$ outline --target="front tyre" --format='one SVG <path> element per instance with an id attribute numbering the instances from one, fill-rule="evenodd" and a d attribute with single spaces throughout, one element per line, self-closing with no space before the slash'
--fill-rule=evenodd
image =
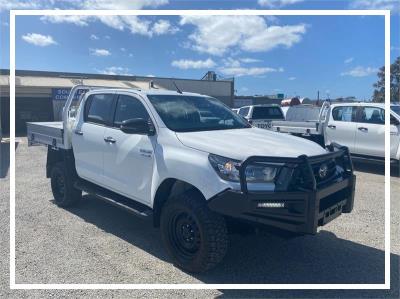
<path id="1" fill-rule="evenodd" d="M 61 207 L 67 207 L 75 204 L 80 201 L 82 195 L 82 191 L 77 189 L 73 185 L 73 181 L 72 177 L 68 174 L 66 169 L 63 163 L 57 163 L 52 167 L 50 179 L 51 179 L 51 187 L 54 198 L 57 205 Z"/>
<path id="2" fill-rule="evenodd" d="M 161 227 L 162 239 L 169 254 L 173 259 L 174 264 L 183 269 L 190 272 L 204 272 L 216 266 L 225 256 L 228 246 L 228 237 L 225 219 L 221 216 L 209 210 L 203 198 L 196 191 L 192 190 L 173 198 L 169 199 L 163 208 L 161 216 Z"/>

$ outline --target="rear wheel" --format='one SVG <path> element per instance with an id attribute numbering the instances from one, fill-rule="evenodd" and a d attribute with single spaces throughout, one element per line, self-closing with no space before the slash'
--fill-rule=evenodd
<path id="1" fill-rule="evenodd" d="M 51 185 L 52 191 L 55 201 L 57 205 L 63 207 L 67 207 L 75 204 L 81 199 L 82 195 L 82 191 L 77 189 L 73 186 L 73 182 L 72 177 L 68 175 L 63 163 L 57 163 L 52 167 L 50 179 L 51 179 Z"/>
<path id="2" fill-rule="evenodd" d="M 214 267 L 222 260 L 226 253 L 228 246 L 228 239 L 226 223 L 223 217 L 209 210 L 204 200 L 197 192 L 193 190 L 179 196 L 175 198 L 171 198 L 165 205 L 162 211 L 161 218 L 161 226 L 162 238 L 168 252 L 173 259 L 175 265 L 189 272 L 204 272 Z"/>

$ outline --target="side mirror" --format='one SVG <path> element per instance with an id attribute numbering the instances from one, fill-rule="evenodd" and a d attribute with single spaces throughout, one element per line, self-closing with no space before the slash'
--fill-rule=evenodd
<path id="1" fill-rule="evenodd" d="M 140 118 L 136 118 L 134 119 L 130 119 L 123 121 L 120 127 L 121 131 L 128 134 L 134 134 L 147 135 L 151 136 L 155 134 L 155 129 L 151 121 Z"/>

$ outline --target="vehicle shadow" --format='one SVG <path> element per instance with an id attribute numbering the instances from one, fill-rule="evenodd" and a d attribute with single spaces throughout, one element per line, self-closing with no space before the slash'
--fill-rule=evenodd
<path id="1" fill-rule="evenodd" d="M 6 177 L 8 173 L 10 164 L 10 143 L 8 142 L 0 142 L 0 179 L 2 179 Z M 16 150 L 18 146 L 18 142 L 16 142 L 15 144 L 15 148 Z"/>
<path id="2" fill-rule="evenodd" d="M 266 233 L 242 236 L 232 234 L 229 252 L 222 263 L 216 268 L 204 274 L 190 274 L 205 283 L 230 283 L 234 284 L 245 283 L 325 283 L 329 284 L 346 283 L 351 284 L 366 283 L 384 283 L 384 251 L 336 237 L 333 233 L 323 230 L 315 236 L 304 236 L 291 239 L 285 239 Z M 166 262 L 171 262 L 162 245 L 159 230 L 152 227 L 151 221 L 143 220 L 86 194 L 79 207 L 67 209 L 72 213 L 103 230 L 116 236 Z M 392 283 L 399 285 L 399 255 L 391 254 L 392 270 Z M 228 297 L 234 297 L 237 291 L 221 290 Z M 275 291 L 262 292 L 262 296 L 276 297 Z M 249 297 L 255 295 L 250 291 L 249 293 L 240 293 L 242 297 Z M 291 297 L 288 292 L 285 297 Z M 182 283 L 176 281 L 170 283 Z"/>
<path id="3" fill-rule="evenodd" d="M 353 162 L 354 170 L 373 174 L 384 175 L 385 173 L 385 167 L 384 163 L 364 161 L 360 161 L 353 159 Z M 391 176 L 394 177 L 399 177 L 400 175 L 400 170 L 399 165 L 396 165 L 392 164 L 391 167 Z"/>

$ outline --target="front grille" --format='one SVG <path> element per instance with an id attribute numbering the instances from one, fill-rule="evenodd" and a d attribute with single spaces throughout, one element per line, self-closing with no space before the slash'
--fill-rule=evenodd
<path id="1" fill-rule="evenodd" d="M 320 186 L 328 183 L 337 178 L 337 167 L 336 163 L 334 159 L 329 160 L 317 163 L 311 165 L 313 172 L 317 185 L 318 186 Z"/>

